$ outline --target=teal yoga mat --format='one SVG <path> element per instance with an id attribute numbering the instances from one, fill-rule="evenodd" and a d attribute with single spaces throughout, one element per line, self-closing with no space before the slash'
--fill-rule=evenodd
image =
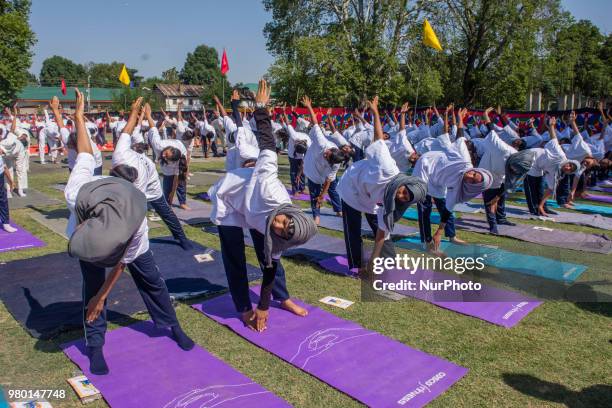
<path id="1" fill-rule="evenodd" d="M 538 256 L 534 256 L 511 252 L 503 249 L 476 245 L 459 245 L 453 244 L 447 241 L 442 241 L 440 249 L 448 256 L 453 258 L 466 257 L 482 257 L 485 265 L 501 269 L 558 281 L 573 283 L 587 268 L 586 266 L 558 261 L 553 259 Z M 417 250 L 422 250 L 422 244 L 418 237 L 408 237 L 395 242 L 397 245 L 406 249 Z"/>
<path id="2" fill-rule="evenodd" d="M 413 207 L 411 207 L 403 214 L 403 218 L 410 220 L 417 220 L 418 222 L 418 212 L 417 208 Z M 431 223 L 434 224 L 438 224 L 440 221 L 440 216 L 438 212 L 436 211 L 432 211 L 431 216 Z"/>
<path id="3" fill-rule="evenodd" d="M 574 209 L 578 211 L 589 213 L 599 214 L 603 215 L 612 216 L 612 206 L 607 206 L 587 204 L 575 204 Z M 551 200 L 547 200 L 547 205 L 553 208 L 559 208 L 559 206 L 555 200 Z M 524 199 L 519 199 L 518 202 L 524 203 L 528 202 Z"/>

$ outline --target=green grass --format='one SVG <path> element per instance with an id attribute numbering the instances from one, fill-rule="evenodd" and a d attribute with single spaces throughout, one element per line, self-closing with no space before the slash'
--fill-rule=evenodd
<path id="1" fill-rule="evenodd" d="M 469 374 L 432 403 L 432 407 L 526 407 L 561 406 L 584 407 L 610 406 L 610 387 L 612 380 L 609 369 L 612 358 L 611 304 L 575 304 L 567 302 L 546 302 L 512 329 L 506 329 L 423 302 L 407 299 L 399 301 L 362 301 L 360 282 L 326 273 L 312 264 L 284 259 L 289 289 L 292 295 L 410 346 L 446 359 L 470 369 Z M 297 407 L 351 407 L 361 405 L 349 397 L 248 342 L 190 308 L 188 303 L 179 303 L 177 315 L 188 334 L 211 353 Z M 0 384 L 4 387 L 69 389 L 65 381 L 78 369 L 59 350 L 58 344 L 83 336 L 80 331 L 69 332 L 51 340 L 33 340 L 0 303 Z M 0 254 L 0 262 L 33 257 L 65 250 L 67 241 L 27 216 L 31 209 L 11 211 L 14 220 L 46 242 L 47 247 Z M 610 291 L 610 256 L 564 250 L 564 260 L 589 266 L 580 282 L 606 282 L 596 287 Z M 517 252 L 558 258 L 559 250 L 510 239 L 459 231 L 460 236 L 470 241 L 494 245 Z M 30 179 L 31 187 L 62 200 L 62 193 L 53 189 L 52 185 L 66 180 L 68 170 L 34 167 Z M 187 227 L 186 231 L 190 238 L 204 245 L 219 248 L 218 238 L 195 227 Z M 327 294 L 357 301 L 348 310 L 342 310 L 321 305 L 318 300 Z M 221 160 L 195 160 L 191 171 L 219 171 L 224 168 Z M 78 407 L 82 405 L 70 390 L 68 400 L 52 402 L 56 407 Z M 606 233 L 595 228 L 555 224 L 555 228 L 587 232 Z M 286 157 L 280 157 L 282 179 L 287 180 Z M 152 236 L 167 235 L 168 229 L 164 226 L 150 231 Z M 205 191 L 206 187 L 189 188 L 190 195 Z M 257 262 L 250 247 L 247 255 L 250 262 Z M 137 320 L 149 318 L 146 313 L 131 317 Z M 87 406 L 96 407 L 106 406 L 102 400 Z M 342 236 L 339 232 L 323 231 L 331 235 Z M 415 227 L 416 222 L 402 221 Z M 540 222 L 520 220 L 526 223 Z"/>

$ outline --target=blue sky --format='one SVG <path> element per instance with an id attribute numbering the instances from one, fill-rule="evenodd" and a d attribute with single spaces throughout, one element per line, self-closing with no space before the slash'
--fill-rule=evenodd
<path id="1" fill-rule="evenodd" d="M 120 61 L 137 70 L 144 76 L 160 76 L 162 71 L 174 66 L 181 70 L 186 54 L 202 43 L 215 47 L 221 55 L 224 46 L 227 50 L 230 67 L 228 75 L 230 82 L 254 82 L 266 72 L 273 59 L 266 50 L 263 26 L 271 18 L 258 0 L 39 0 L 33 0 L 32 13 L 30 21 L 38 40 L 34 48 L 35 55 L 30 71 L 38 75 L 43 60 L 54 55 L 61 55 L 79 63 Z M 563 5 L 579 19 L 590 19 L 606 33 L 612 32 L 612 0 L 562 0 Z"/>

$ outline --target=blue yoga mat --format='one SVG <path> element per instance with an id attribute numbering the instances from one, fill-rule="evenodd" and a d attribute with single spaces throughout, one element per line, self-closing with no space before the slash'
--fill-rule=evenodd
<path id="1" fill-rule="evenodd" d="M 583 212 L 590 213 L 612 216 L 612 206 L 606 206 L 587 204 L 575 204 L 574 207 L 575 210 Z M 551 200 L 547 200 L 547 205 L 553 208 L 559 208 L 559 206 L 555 200 Z M 528 202 L 524 199 L 519 199 L 518 202 L 524 203 Z"/>
<path id="2" fill-rule="evenodd" d="M 417 208 L 413 207 L 409 207 L 403 215 L 403 218 L 411 220 L 418 220 L 418 212 Z M 431 219 L 431 223 L 436 224 L 440 223 L 440 216 L 438 212 L 436 211 L 432 211 L 430 219 Z"/>
<path id="3" fill-rule="evenodd" d="M 459 245 L 453 244 L 447 241 L 442 241 L 440 248 L 446 255 L 453 258 L 466 257 L 482 257 L 485 265 L 501 269 L 558 281 L 569 282 L 574 282 L 587 268 L 586 266 L 558 261 L 553 259 L 538 256 L 534 256 L 511 252 L 503 249 L 476 245 Z M 396 242 L 396 245 L 407 249 L 416 250 L 422 250 L 422 244 L 418 237 L 407 237 Z"/>

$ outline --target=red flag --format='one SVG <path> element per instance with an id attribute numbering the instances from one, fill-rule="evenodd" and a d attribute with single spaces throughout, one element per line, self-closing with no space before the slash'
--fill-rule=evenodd
<path id="1" fill-rule="evenodd" d="M 66 91 L 67 92 L 65 80 L 62 77 L 61 84 L 61 91 L 63 95 L 66 95 Z"/>
<path id="2" fill-rule="evenodd" d="M 221 71 L 222 75 L 225 75 L 229 70 L 229 66 L 225 49 L 224 49 L 221 62 Z"/>

